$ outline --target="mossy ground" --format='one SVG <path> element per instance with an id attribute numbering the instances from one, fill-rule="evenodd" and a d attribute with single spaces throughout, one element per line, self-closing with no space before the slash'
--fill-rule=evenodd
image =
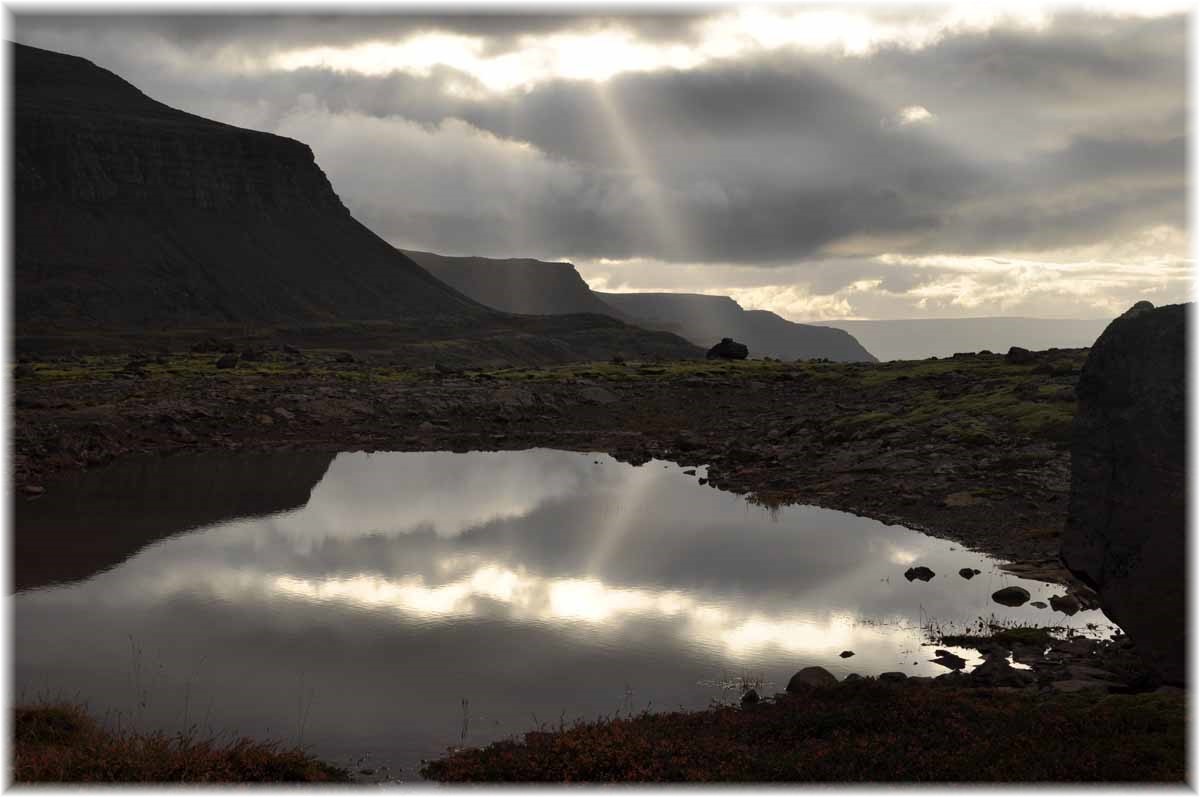
<path id="1" fill-rule="evenodd" d="M 16 783 L 43 782 L 66 783 L 157 783 L 180 782 L 213 783 L 255 782 L 348 782 L 348 772 L 321 762 L 299 749 L 286 749 L 274 744 L 241 739 L 225 744 L 183 736 L 110 731 L 102 728 L 83 708 L 66 703 L 15 708 L 12 776 Z"/>

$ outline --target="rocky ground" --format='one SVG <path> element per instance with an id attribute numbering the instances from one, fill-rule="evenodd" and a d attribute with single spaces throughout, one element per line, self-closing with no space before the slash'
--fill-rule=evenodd
<path id="1" fill-rule="evenodd" d="M 1058 565 L 1057 551 L 1068 498 L 1070 456 L 1066 443 L 1075 405 L 1073 388 L 1087 350 L 1052 350 L 1040 353 L 957 355 L 953 358 L 876 364 L 786 363 L 776 361 L 603 363 L 530 370 L 461 371 L 442 367 L 416 369 L 335 351 L 280 349 L 229 353 L 213 350 L 126 356 L 49 357 L 21 362 L 14 368 L 13 476 L 18 495 L 25 500 L 53 500 L 55 475 L 138 453 L 174 454 L 202 450 L 490 450 L 544 447 L 609 453 L 636 464 L 655 457 L 707 468 L 707 483 L 768 506 L 799 502 L 848 511 L 922 530 L 1010 561 L 1013 572 L 1063 583 L 1087 606 L 1095 597 Z"/>

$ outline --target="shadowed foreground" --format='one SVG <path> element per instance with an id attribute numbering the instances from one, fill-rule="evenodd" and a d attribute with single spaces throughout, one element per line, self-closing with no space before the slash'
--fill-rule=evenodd
<path id="1" fill-rule="evenodd" d="M 692 713 L 651 714 L 583 724 L 558 732 L 531 732 L 521 741 L 503 741 L 481 749 L 462 750 L 425 765 L 421 774 L 436 780 L 458 782 L 618 782 L 798 782 L 944 782 L 1183 781 L 1185 777 L 1185 709 L 1182 697 L 1167 694 L 1038 696 L 997 691 L 886 684 L 872 679 L 815 690 L 742 709 L 727 707 Z"/>
<path id="2" fill-rule="evenodd" d="M 105 731 L 78 706 L 50 705 L 15 709 L 12 772 L 14 782 L 102 782 L 129 783 L 199 782 L 216 783 L 249 782 L 348 782 L 347 772 L 316 760 L 299 749 L 282 749 L 278 745 L 241 739 L 222 745 L 210 740 L 198 741 L 188 737 Z"/>

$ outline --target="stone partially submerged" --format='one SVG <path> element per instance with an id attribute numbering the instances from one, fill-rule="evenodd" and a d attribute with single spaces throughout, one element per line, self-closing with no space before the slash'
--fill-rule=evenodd
<path id="1" fill-rule="evenodd" d="M 1077 386 L 1078 408 L 1073 424 L 1071 494 L 1060 553 L 1064 565 L 1099 593 L 1103 611 L 1126 631 L 1139 654 L 1169 683 L 1181 685 L 1186 681 L 1186 439 L 1186 346 L 1189 305 L 1172 305 L 1155 309 L 1149 302 L 1140 302 L 1109 325 L 1091 349 Z"/>
<path id="2" fill-rule="evenodd" d="M 1003 605 L 1013 607 L 1020 606 L 1029 601 L 1031 597 L 1029 591 L 1021 587 L 1015 586 L 1007 586 L 993 593 L 991 597 L 994 601 Z"/>
<path id="3" fill-rule="evenodd" d="M 800 670 L 792 676 L 786 687 L 786 691 L 790 693 L 800 692 L 810 688 L 837 685 L 837 678 L 827 670 L 818 666 L 810 666 Z"/>

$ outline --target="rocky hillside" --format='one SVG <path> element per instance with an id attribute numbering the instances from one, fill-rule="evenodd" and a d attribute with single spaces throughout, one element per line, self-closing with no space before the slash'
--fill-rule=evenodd
<path id="1" fill-rule="evenodd" d="M 387 350 L 444 340 L 455 341 L 456 359 L 470 361 L 471 341 L 487 336 L 489 351 L 513 362 L 560 362 L 626 353 L 695 358 L 703 353 L 676 336 L 648 332 L 595 315 L 557 319 L 553 324 L 517 319 L 474 301 L 442 282 L 354 219 L 334 191 L 308 146 L 291 139 L 214 122 L 164 106 L 112 73 L 82 58 L 11 44 L 14 84 L 15 255 L 14 260 L 15 316 L 18 345 L 31 340 L 44 349 L 48 339 L 74 335 L 85 348 L 113 331 L 160 335 L 172 329 L 221 328 L 227 335 L 288 324 L 294 333 L 364 321 L 397 325 Z M 386 337 L 387 327 L 375 327 L 372 334 Z"/>
<path id="2" fill-rule="evenodd" d="M 1099 592 L 1105 613 L 1127 632 L 1141 654 L 1171 684 L 1183 684 L 1187 675 L 1187 328 L 1190 305 L 1172 305 L 1155 309 L 1149 302 L 1140 302 L 1109 325 L 1092 348 L 1076 387 L 1079 405 L 1072 432 L 1072 466 L 1069 511 L 1060 554 L 1066 566 Z"/>
<path id="3" fill-rule="evenodd" d="M 599 297 L 638 323 L 655 328 L 673 331 L 700 345 L 711 345 L 726 336 L 748 345 L 751 357 L 770 356 L 786 360 L 826 358 L 838 362 L 864 361 L 874 363 L 877 359 L 848 332 L 830 327 L 793 323 L 769 311 L 757 310 L 746 311 L 730 297 L 675 293 L 597 293 Z"/>
<path id="4" fill-rule="evenodd" d="M 538 261 L 533 259 L 492 259 L 480 257 L 452 257 L 412 250 L 402 250 L 406 255 L 440 279 L 465 294 L 490 307 L 513 313 L 544 315 L 572 313 L 596 313 L 621 319 L 625 316 L 593 293 L 571 263 Z"/>

